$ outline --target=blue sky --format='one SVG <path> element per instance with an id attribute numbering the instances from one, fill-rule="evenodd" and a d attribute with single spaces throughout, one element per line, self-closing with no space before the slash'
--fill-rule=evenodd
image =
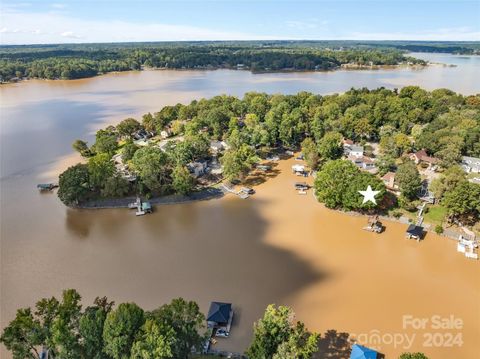
<path id="1" fill-rule="evenodd" d="M 461 40 L 480 41 L 480 1 L 444 0 L 423 0 L 409 1 L 387 0 L 363 1 L 313 1 L 258 0 L 254 1 L 212 1 L 96 0 L 45 1 L 41 0 L 2 0 L 0 7 L 0 43 L 5 44 L 88 42 L 148 41 L 203 40 L 294 39 L 415 40 Z"/>

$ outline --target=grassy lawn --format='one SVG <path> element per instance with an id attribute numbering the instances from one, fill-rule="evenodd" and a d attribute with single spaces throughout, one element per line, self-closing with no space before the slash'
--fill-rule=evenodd
<path id="1" fill-rule="evenodd" d="M 442 224 L 447 212 L 446 208 L 443 207 L 439 205 L 435 205 L 428 207 L 428 211 L 425 213 L 424 218 L 426 222 L 431 223 L 435 225 L 440 224 Z"/>

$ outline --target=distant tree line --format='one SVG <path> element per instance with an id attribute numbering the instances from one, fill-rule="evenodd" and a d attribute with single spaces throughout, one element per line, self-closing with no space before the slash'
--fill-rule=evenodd
<path id="1" fill-rule="evenodd" d="M 211 43 L 135 44 L 105 44 L 6 46 L 0 48 L 0 81 L 5 82 L 17 78 L 64 79 L 75 79 L 95 76 L 99 74 L 115 71 L 139 70 L 144 67 L 177 69 L 220 68 L 243 68 L 253 71 L 310 70 L 328 70 L 337 68 L 342 64 L 351 63 L 362 65 L 394 65 L 405 62 L 424 63 L 424 61 L 405 56 L 402 50 L 385 47 L 339 47 L 332 49 L 318 46 L 304 46 L 292 42 L 267 44 L 250 42 L 215 43 Z"/>

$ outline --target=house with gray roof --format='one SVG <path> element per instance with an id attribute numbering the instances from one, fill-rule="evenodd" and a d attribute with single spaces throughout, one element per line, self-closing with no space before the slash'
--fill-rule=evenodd
<path id="1" fill-rule="evenodd" d="M 480 173 L 480 158 L 473 157 L 463 156 L 461 162 L 461 166 L 464 170 L 465 172 L 470 173 Z"/>

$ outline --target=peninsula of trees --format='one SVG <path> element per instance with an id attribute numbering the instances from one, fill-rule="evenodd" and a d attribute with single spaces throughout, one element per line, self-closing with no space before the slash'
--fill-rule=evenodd
<path id="1" fill-rule="evenodd" d="M 330 208 L 364 211 L 370 208 L 362 203 L 357 191 L 369 184 L 381 192 L 379 199 L 383 210 L 401 209 L 414 211 L 423 192 L 432 192 L 445 219 L 472 225 L 480 219 L 480 185 L 473 180 L 461 166 L 463 156 L 474 159 L 480 157 L 480 96 L 463 96 L 446 89 L 440 89 L 429 92 L 418 87 L 410 86 L 400 90 L 376 89 L 353 89 L 345 93 L 324 96 L 303 92 L 293 95 L 272 95 L 250 92 L 241 99 L 224 95 L 193 101 L 187 105 L 164 106 L 159 112 L 145 114 L 140 122 L 131 118 L 97 132 L 95 142 L 92 146 L 81 140 L 76 140 L 73 147 L 87 159 L 86 163 L 71 167 L 60 175 L 58 196 L 66 205 L 77 205 L 89 200 L 103 197 L 107 198 L 137 194 L 155 196 L 176 193 L 187 195 L 193 191 L 223 180 L 242 181 L 258 163 L 286 149 L 303 151 L 308 168 L 316 172 L 316 194 L 318 199 Z M 363 147 L 361 156 L 352 158 L 344 153 L 347 141 Z M 203 176 L 203 169 L 207 166 L 218 168 L 217 176 L 209 182 L 208 175 Z M 396 178 L 389 189 L 384 174 Z M 376 171 L 364 170 L 373 163 Z"/>
<path id="2" fill-rule="evenodd" d="M 333 70 L 344 64 L 359 66 L 397 65 L 404 63 L 425 65 L 425 61 L 406 56 L 403 50 L 384 45 L 370 45 L 342 42 L 288 42 L 275 41 L 271 42 L 195 42 L 155 43 L 95 44 L 0 46 L 0 83 L 26 78 L 55 79 L 78 79 L 115 71 L 140 70 L 144 68 L 175 69 L 247 69 L 254 72 L 263 71 L 280 71 Z"/>

